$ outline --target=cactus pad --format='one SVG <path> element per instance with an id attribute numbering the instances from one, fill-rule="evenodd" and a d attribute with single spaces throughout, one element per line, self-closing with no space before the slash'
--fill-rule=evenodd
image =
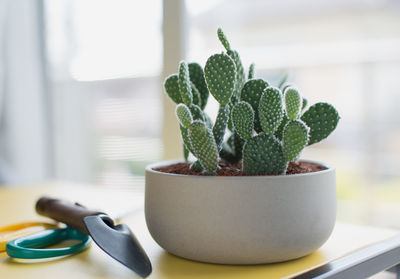
<path id="1" fill-rule="evenodd" d="M 182 100 L 179 88 L 178 79 L 178 75 L 176 74 L 174 74 L 167 77 L 164 83 L 164 87 L 167 94 L 171 99 L 171 100 L 177 104 L 182 103 Z"/>
<path id="2" fill-rule="evenodd" d="M 252 107 L 254 111 L 258 111 L 259 103 L 262 94 L 266 87 L 268 87 L 268 83 L 262 79 L 253 79 L 248 81 L 244 84 L 244 85 L 241 92 L 241 100 L 249 103 Z"/>
<path id="3" fill-rule="evenodd" d="M 302 102 L 302 110 L 301 108 L 302 111 L 307 107 L 308 101 L 307 99 L 303 97 Z"/>
<path id="4" fill-rule="evenodd" d="M 198 105 L 200 108 L 201 106 L 201 97 L 199 92 L 195 85 L 192 82 L 191 85 L 193 100 L 193 104 Z"/>
<path id="5" fill-rule="evenodd" d="M 193 100 L 192 91 L 190 82 L 188 66 L 186 62 L 185 61 L 181 61 L 179 65 L 178 80 L 179 88 L 182 100 L 186 105 L 188 105 L 192 104 Z"/>
<path id="6" fill-rule="evenodd" d="M 185 162 L 188 162 L 189 155 L 190 153 L 188 149 L 185 144 L 182 144 L 183 149 L 183 153 Z"/>
<path id="7" fill-rule="evenodd" d="M 235 131 L 232 136 L 232 146 L 234 151 L 235 159 L 234 163 L 239 161 L 242 159 L 243 155 L 243 149 L 245 142 L 236 131 Z"/>
<path id="8" fill-rule="evenodd" d="M 203 112 L 200 108 L 199 106 L 193 104 L 189 106 L 189 109 L 191 113 L 194 120 L 200 120 L 204 122 L 206 122 L 206 120 Z"/>
<path id="9" fill-rule="evenodd" d="M 208 87 L 211 93 L 214 97 L 220 104 L 225 105 L 229 102 L 234 90 L 236 79 L 236 67 L 234 62 L 228 55 L 222 54 L 214 54 L 207 60 L 205 68 L 205 76 Z"/>
<path id="10" fill-rule="evenodd" d="M 247 81 L 244 85 L 241 92 L 241 100 L 249 103 L 252 107 L 255 113 L 255 125 L 254 129 L 258 132 L 262 131 L 259 119 L 259 115 L 258 111 L 260 99 L 265 88 L 268 87 L 268 83 L 262 79 L 254 79 Z"/>
<path id="11" fill-rule="evenodd" d="M 241 102 L 234 106 L 231 113 L 233 126 L 234 128 L 241 137 L 246 140 L 249 140 L 252 136 L 254 128 L 254 112 L 250 104 L 246 102 Z"/>
<path id="12" fill-rule="evenodd" d="M 190 125 L 193 120 L 192 114 L 191 113 L 188 107 L 184 104 L 179 104 L 176 108 L 175 112 L 180 124 L 181 125 L 186 128 L 189 128 Z"/>
<path id="13" fill-rule="evenodd" d="M 280 125 L 276 131 L 274 135 L 278 138 L 276 139 L 282 140 L 283 136 L 283 130 L 289 120 L 287 116 L 285 115 L 287 114 L 284 114 Z"/>
<path id="14" fill-rule="evenodd" d="M 296 160 L 300 154 L 307 144 L 308 142 L 309 129 L 302 121 L 296 120 L 290 120 L 285 127 L 283 131 L 283 140 L 282 140 L 285 159 L 288 162 Z"/>
<path id="15" fill-rule="evenodd" d="M 249 67 L 248 75 L 248 79 L 253 79 L 255 76 L 255 65 L 253 62 Z"/>
<path id="16" fill-rule="evenodd" d="M 203 111 L 207 103 L 209 95 L 209 91 L 205 80 L 203 68 L 197 63 L 189 63 L 188 66 L 189 70 L 189 74 L 191 83 L 195 85 L 200 94 L 201 102 L 201 108 Z"/>
<path id="17" fill-rule="evenodd" d="M 188 150 L 190 152 L 193 154 L 194 154 L 193 151 L 189 138 L 188 129 L 184 127 L 181 125 L 179 125 L 181 133 L 181 136 L 183 144 Z"/>
<path id="18" fill-rule="evenodd" d="M 226 53 L 233 59 L 236 67 L 236 79 L 234 91 L 233 95 L 235 98 L 236 102 L 234 102 L 235 105 L 240 98 L 241 90 L 246 80 L 244 68 L 240 57 L 237 51 L 233 50 L 231 50 Z"/>
<path id="19" fill-rule="evenodd" d="M 283 105 L 282 95 L 279 89 L 275 87 L 267 87 L 263 93 L 259 105 L 259 116 L 262 128 L 264 132 L 268 134 L 273 135 L 278 128 L 282 120 L 284 112 L 283 113 L 283 108 L 282 103 Z"/>
<path id="20" fill-rule="evenodd" d="M 192 169 L 199 170 L 197 171 L 202 171 L 204 170 L 199 160 L 197 160 L 191 164 L 190 167 Z"/>
<path id="21" fill-rule="evenodd" d="M 287 166 L 284 157 L 283 149 L 281 143 L 272 135 L 265 134 L 261 134 L 252 138 L 245 143 L 243 150 L 243 172 L 248 175 L 261 174 L 283 174 L 285 171 Z"/>
<path id="22" fill-rule="evenodd" d="M 229 117 L 229 106 L 227 105 L 220 105 L 220 106 L 215 123 L 213 129 L 213 134 L 219 151 L 221 148 L 223 139 L 227 125 Z"/>
<path id="23" fill-rule="evenodd" d="M 295 118 L 296 120 L 299 115 L 302 107 L 302 98 L 300 94 L 296 88 L 290 87 L 285 90 L 284 99 L 285 97 L 285 103 L 286 113 L 289 119 L 294 120 Z"/>
<path id="24" fill-rule="evenodd" d="M 226 37 L 221 28 L 218 28 L 217 33 L 219 39 L 221 43 L 224 47 L 227 50 L 225 51 L 230 51 L 231 49 L 230 44 Z"/>
<path id="25" fill-rule="evenodd" d="M 209 173 L 214 173 L 218 168 L 218 162 L 219 156 L 217 146 L 213 135 L 211 130 L 205 126 L 204 122 L 198 121 L 193 121 L 189 128 L 189 138 L 195 155 L 200 162 L 205 171 Z"/>
<path id="26" fill-rule="evenodd" d="M 338 113 L 335 108 L 331 105 L 327 103 L 317 103 L 308 108 L 309 109 L 301 116 L 301 120 L 310 128 L 310 136 L 309 140 L 308 145 L 311 145 L 320 141 L 327 137 L 333 132 L 337 125 L 340 118 Z"/>

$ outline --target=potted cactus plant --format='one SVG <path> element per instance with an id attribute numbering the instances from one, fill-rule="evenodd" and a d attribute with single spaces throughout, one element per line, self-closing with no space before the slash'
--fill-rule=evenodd
<path id="1" fill-rule="evenodd" d="M 255 77 L 254 64 L 250 65 L 247 78 L 238 52 L 232 49 L 222 30 L 218 29 L 218 37 L 226 51 L 208 58 L 204 69 L 197 63 L 180 62 L 178 72 L 166 78 L 164 85 L 166 93 L 177 104 L 176 113 L 180 128 L 183 145 L 185 161 L 164 162 L 146 167 L 145 211 L 148 228 L 154 239 L 165 249 L 173 254 L 189 259 L 213 263 L 232 264 L 257 264 L 284 261 L 304 256 L 319 248 L 328 238 L 335 224 L 336 212 L 336 192 L 335 169 L 325 164 L 309 161 L 298 161 L 303 149 L 326 138 L 337 126 L 339 119 L 337 110 L 329 103 L 317 103 L 307 108 L 307 101 L 296 88 L 283 82 L 277 87 L 262 79 Z M 219 110 L 214 123 L 204 111 L 210 94 L 219 102 Z M 193 163 L 188 163 L 189 153 L 197 159 Z"/>

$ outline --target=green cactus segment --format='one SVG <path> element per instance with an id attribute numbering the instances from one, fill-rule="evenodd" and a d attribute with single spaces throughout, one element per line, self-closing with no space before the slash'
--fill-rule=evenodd
<path id="1" fill-rule="evenodd" d="M 207 60 L 205 68 L 205 76 L 208 87 L 211 93 L 214 97 L 221 105 L 225 105 L 229 102 L 232 95 L 235 87 L 236 75 L 236 67 L 234 62 L 228 55 L 222 54 L 214 54 Z"/>
<path id="2" fill-rule="evenodd" d="M 189 155 L 190 153 L 188 148 L 187 148 L 185 144 L 182 144 L 183 149 L 183 153 L 185 162 L 188 162 Z"/>
<path id="3" fill-rule="evenodd" d="M 254 111 L 249 103 L 245 102 L 241 102 L 234 106 L 231 113 L 233 126 L 234 128 L 243 139 L 248 140 L 252 137 L 253 132 L 254 128 Z"/>
<path id="4" fill-rule="evenodd" d="M 188 105 L 192 104 L 193 100 L 193 99 L 190 80 L 188 66 L 186 62 L 185 61 L 181 61 L 179 65 L 178 79 L 179 89 L 181 96 L 183 102 L 187 105 Z"/>
<path id="5" fill-rule="evenodd" d="M 203 112 L 199 106 L 193 104 L 189 106 L 189 109 L 193 118 L 193 120 L 200 120 L 204 122 L 206 122 L 206 120 Z"/>
<path id="6" fill-rule="evenodd" d="M 171 99 L 171 100 L 177 104 L 181 103 L 183 102 L 181 96 L 179 88 L 178 78 L 178 74 L 174 74 L 169 76 L 165 79 L 164 86 L 165 90 L 167 94 Z"/>
<path id="7" fill-rule="evenodd" d="M 299 93 L 297 89 L 290 87 L 285 90 L 284 99 L 285 97 L 285 103 L 286 113 L 289 119 L 293 120 L 298 118 L 300 111 L 302 107 L 302 98 Z"/>
<path id="8" fill-rule="evenodd" d="M 221 28 L 218 28 L 217 33 L 219 39 L 221 43 L 224 47 L 227 50 L 225 51 L 230 51 L 231 49 L 230 44 L 226 37 Z"/>
<path id="9" fill-rule="evenodd" d="M 255 76 L 255 65 L 256 64 L 252 63 L 249 68 L 248 77 L 248 79 L 253 79 Z"/>
<path id="10" fill-rule="evenodd" d="M 220 106 L 215 123 L 213 129 L 213 134 L 219 151 L 221 148 L 222 144 L 229 117 L 229 106 L 227 105 L 220 105 Z"/>
<path id="11" fill-rule="evenodd" d="M 283 132 L 284 128 L 288 122 L 289 121 L 288 117 L 284 114 L 280 125 L 276 131 L 274 135 L 276 136 L 278 140 L 282 140 L 283 136 Z"/>
<path id="12" fill-rule="evenodd" d="M 195 155 L 200 162 L 203 168 L 209 173 L 214 173 L 218 168 L 218 161 L 219 157 L 218 150 L 214 137 L 211 130 L 205 126 L 203 122 L 199 121 L 195 121 L 190 125 L 189 132 L 189 138 Z"/>
<path id="13" fill-rule="evenodd" d="M 253 79 L 248 81 L 244 84 L 244 85 L 241 92 L 241 100 L 246 102 L 250 104 L 257 115 L 257 113 L 261 96 L 266 87 L 268 87 L 268 83 L 265 81 L 261 79 Z"/>
<path id="14" fill-rule="evenodd" d="M 199 160 L 197 160 L 191 164 L 190 167 L 192 169 L 194 169 L 202 172 L 204 170 Z"/>
<path id="15" fill-rule="evenodd" d="M 244 84 L 244 85 L 241 92 L 241 100 L 249 103 L 252 107 L 255 113 L 254 129 L 258 132 L 262 132 L 261 125 L 259 119 L 259 115 L 258 110 L 260 99 L 265 88 L 268 87 L 268 83 L 265 81 L 261 79 L 253 79 L 248 81 Z"/>
<path id="16" fill-rule="evenodd" d="M 181 133 L 181 136 L 183 144 L 188 150 L 188 151 L 194 155 L 194 154 L 189 137 L 188 131 L 189 130 L 181 125 L 179 125 Z"/>
<path id="17" fill-rule="evenodd" d="M 189 128 L 190 125 L 193 120 L 192 114 L 189 108 L 184 104 L 179 104 L 176 108 L 175 112 L 177 117 L 180 124 L 181 125 L 186 128 Z"/>
<path id="18" fill-rule="evenodd" d="M 262 134 L 252 138 L 245 143 L 243 151 L 243 172 L 248 175 L 263 174 L 282 174 L 285 172 L 287 165 L 285 161 L 284 156 L 283 149 L 281 143 L 277 140 L 275 136 L 266 134 Z"/>
<path id="19" fill-rule="evenodd" d="M 283 140 L 282 140 L 285 159 L 288 162 L 296 160 L 302 151 L 308 143 L 309 129 L 302 121 L 296 120 L 290 120 L 285 127 L 283 133 Z"/>
<path id="20" fill-rule="evenodd" d="M 193 104 L 198 105 L 200 108 L 201 106 L 201 102 L 202 102 L 200 94 L 198 90 L 194 84 L 192 82 L 191 85 L 193 100 Z"/>
<path id="21" fill-rule="evenodd" d="M 239 102 L 241 91 L 246 80 L 244 68 L 240 57 L 237 51 L 233 50 L 231 50 L 226 53 L 233 59 L 236 67 L 236 81 L 233 96 L 235 100 L 234 104 L 236 104 L 238 100 Z"/>
<path id="22" fill-rule="evenodd" d="M 200 106 L 203 111 L 207 103 L 209 95 L 209 91 L 205 80 L 203 68 L 197 63 L 189 63 L 188 66 L 189 70 L 189 74 L 191 83 L 195 85 L 200 94 L 201 101 L 201 105 Z"/>
<path id="23" fill-rule="evenodd" d="M 303 97 L 302 102 L 302 110 L 301 108 L 302 111 L 307 107 L 308 101 L 307 99 Z"/>
<path id="24" fill-rule="evenodd" d="M 311 145 L 320 141 L 324 139 L 330 135 L 334 131 L 337 126 L 338 122 L 340 118 L 338 113 L 335 108 L 331 105 L 327 103 L 317 103 L 308 108 L 309 109 L 302 115 L 301 119 L 310 129 L 310 136 L 309 140 L 308 145 Z"/>
<path id="25" fill-rule="evenodd" d="M 232 144 L 233 142 L 233 148 L 236 160 L 236 162 L 240 161 L 242 159 L 243 153 L 243 148 L 246 141 L 241 138 L 239 134 L 235 131 L 233 134 L 232 139 L 233 139 Z M 235 161 L 232 162 L 235 163 Z"/>
<path id="26" fill-rule="evenodd" d="M 282 95 L 279 89 L 275 87 L 267 87 L 263 93 L 259 105 L 259 116 L 262 128 L 264 132 L 268 134 L 273 135 L 279 127 L 280 124 L 284 115 Z"/>

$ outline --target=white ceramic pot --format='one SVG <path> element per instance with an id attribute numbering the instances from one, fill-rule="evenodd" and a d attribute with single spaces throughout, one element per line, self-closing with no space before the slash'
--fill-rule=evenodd
<path id="1" fill-rule="evenodd" d="M 147 226 L 154 240 L 167 251 L 181 257 L 198 261 L 223 264 L 256 264 L 286 261 L 304 256 L 318 249 L 329 237 L 334 227 L 336 216 L 336 191 L 335 170 L 318 162 L 307 161 L 325 166 L 326 170 L 305 174 L 274 176 L 257 176 L 225 177 L 179 175 L 163 173 L 152 169 L 174 163 L 177 161 L 150 165 L 146 169 L 145 210 Z"/>

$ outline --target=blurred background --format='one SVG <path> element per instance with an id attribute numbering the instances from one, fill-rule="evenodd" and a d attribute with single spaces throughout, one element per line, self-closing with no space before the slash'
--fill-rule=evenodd
<path id="1" fill-rule="evenodd" d="M 0 0 L 0 182 L 19 186 L 23 183 L 53 179 L 95 184 L 99 187 L 128 187 L 143 191 L 145 165 L 160 160 L 182 157 L 179 133 L 171 102 L 165 98 L 162 86 L 164 77 L 176 72 L 179 60 L 196 61 L 203 65 L 209 56 L 223 50 L 216 36 L 216 29 L 222 26 L 234 49 L 238 50 L 246 67 L 255 62 L 257 75 L 276 85 L 286 72 L 311 103 L 323 100 L 334 104 L 342 117 L 337 130 L 326 140 L 307 149 L 302 157 L 326 162 L 336 167 L 339 203 L 339 221 L 400 228 L 400 116 L 400 2 L 395 0 L 337 0 L 333 1 L 299 0 L 264 1 L 260 0 L 80 0 Z M 216 104 L 210 103 L 208 111 L 215 116 Z"/>

